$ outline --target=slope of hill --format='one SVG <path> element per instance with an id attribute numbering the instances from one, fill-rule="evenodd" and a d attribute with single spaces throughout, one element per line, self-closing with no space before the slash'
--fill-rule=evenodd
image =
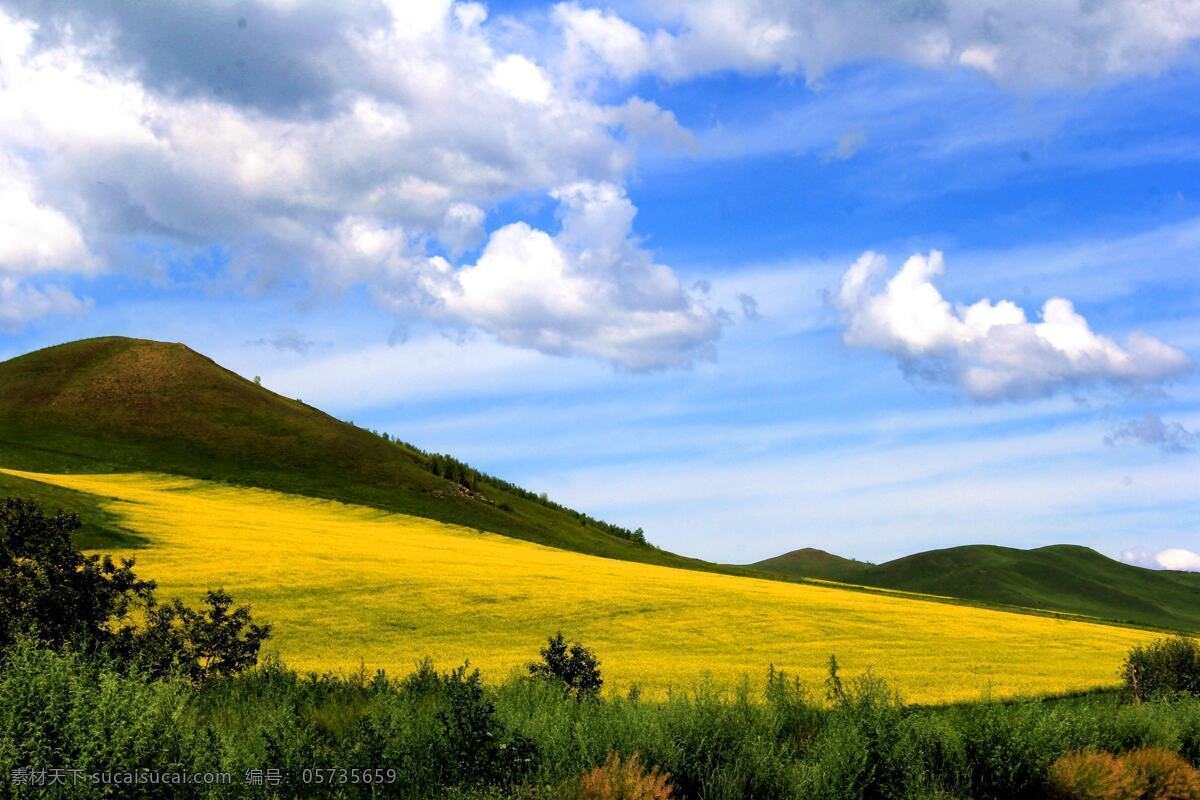
<path id="1" fill-rule="evenodd" d="M 754 569 L 795 578 L 807 578 L 843 582 L 854 582 L 860 573 L 871 566 L 870 564 L 846 558 L 815 548 L 802 548 L 750 565 Z"/>
<path id="2" fill-rule="evenodd" d="M 801 550 L 753 564 L 753 568 L 797 578 L 806 577 L 840 581 L 876 587 L 949 596 L 986 603 L 1046 609 L 1174 630 L 1200 631 L 1200 574 L 1153 570 L 1118 562 L 1084 546 L 1057 545 L 1028 550 L 986 545 L 971 545 L 919 553 L 877 565 L 851 561 L 816 550 Z"/>
<path id="3" fill-rule="evenodd" d="M 239 376 L 183 345 L 112 336 L 57 345 L 0 363 L 0 466 L 51 472 L 100 472 L 152 470 L 351 502 L 477 528 L 589 554 L 704 569 L 716 567 L 629 541 L 566 509 L 555 508 L 501 486 L 479 481 L 473 490 L 433 473 L 428 455 L 336 419 L 295 399 L 283 397 Z M 126 532 L 82 498 L 47 487 L 34 491 L 51 504 L 84 512 L 91 542 L 128 543 Z M 32 494 L 17 478 L 3 477 L 0 488 L 13 494 Z"/>
<path id="4" fill-rule="evenodd" d="M 462 470 L 454 459 L 439 459 L 334 418 L 295 399 L 280 396 L 225 369 L 183 345 L 107 336 L 51 347 L 0 363 L 0 467 L 58 473 L 151 471 L 169 473 L 343 501 L 475 528 L 587 554 L 694 569 L 797 580 L 817 578 L 892 590 L 927 592 L 974 603 L 1018 605 L 1163 628 L 1200 630 L 1200 576 L 1174 576 L 1118 564 L 1086 549 L 1045 548 L 1028 554 L 1003 548 L 964 548 L 918 555 L 876 567 L 812 550 L 798 551 L 748 567 L 718 565 L 669 553 L 614 535 L 611 527 L 551 504 L 496 479 L 451 480 L 440 476 Z M 86 523 L 78 544 L 102 548 L 138 546 L 140 538 L 89 496 L 0 473 L 0 493 L 33 496 L 49 506 L 78 512 Z"/>

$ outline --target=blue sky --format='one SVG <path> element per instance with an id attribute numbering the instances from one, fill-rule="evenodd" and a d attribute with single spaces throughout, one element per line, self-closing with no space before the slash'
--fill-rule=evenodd
<path id="1" fill-rule="evenodd" d="M 257 2 L 178 5 L 0 4 L 0 357 L 84 336 L 119 334 L 183 342 L 275 390 L 434 450 L 445 451 L 588 512 L 636 528 L 669 550 L 741 563 L 807 545 L 874 561 L 935 547 L 983 541 L 1025 547 L 1074 541 L 1144 565 L 1200 569 L 1200 196 L 1200 13 L 1192 4 L 930 3 L 453 4 Z"/>

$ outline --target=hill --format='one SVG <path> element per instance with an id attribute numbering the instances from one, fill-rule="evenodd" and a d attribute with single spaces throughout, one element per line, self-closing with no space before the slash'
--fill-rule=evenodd
<path id="1" fill-rule="evenodd" d="M 230 371 L 184 345 L 118 337 L 77 341 L 40 350 L 0 363 L 0 467 L 50 472 L 158 471 L 332 499 L 463 525 L 584 553 L 693 568 L 716 569 L 714 565 L 677 556 L 631 540 L 637 535 L 556 505 L 498 479 L 480 475 L 453 458 L 426 453 L 339 420 L 296 399 L 283 397 Z M 0 491 L 34 496 L 82 514 L 86 524 L 81 545 L 130 544 L 130 536 L 88 498 L 3 475 Z"/>
<path id="2" fill-rule="evenodd" d="M 990 604 L 1046 609 L 1128 623 L 1177 630 L 1200 631 L 1200 574 L 1153 570 L 1118 562 L 1088 548 L 1071 545 L 1056 545 L 1029 550 L 987 545 L 971 545 L 919 553 L 877 565 L 856 562 L 814 549 L 799 550 L 749 566 L 795 578 L 806 577 L 860 584 L 873 587 L 941 595 Z"/>
<path id="3" fill-rule="evenodd" d="M 637 541 L 637 534 L 565 508 L 500 479 L 479 473 L 450 456 L 432 454 L 339 420 L 296 399 L 283 397 L 230 371 L 184 345 L 107 336 L 50 347 L 0 363 L 0 467 L 54 473 L 162 472 L 347 502 L 473 528 L 586 554 L 693 569 L 796 580 L 815 578 L 893 590 L 927 592 L 974 603 L 1023 606 L 1165 628 L 1200 630 L 1200 576 L 1175 576 L 1118 564 L 1084 548 L 1032 551 L 982 547 L 937 551 L 874 566 L 809 549 L 745 567 L 714 564 L 669 553 Z M 145 544 L 92 496 L 0 473 L 0 493 L 28 496 L 79 513 L 85 524 L 77 540 L 81 546 L 107 549 Z"/>
<path id="4" fill-rule="evenodd" d="M 861 571 L 872 565 L 846 558 L 815 548 L 801 548 L 770 559 L 759 562 L 749 566 L 755 569 L 795 578 L 807 578 L 843 582 L 853 582 Z"/>

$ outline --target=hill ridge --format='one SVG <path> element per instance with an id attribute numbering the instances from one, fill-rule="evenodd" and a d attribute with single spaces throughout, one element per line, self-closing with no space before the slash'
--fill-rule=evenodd
<path id="1" fill-rule="evenodd" d="M 1081 544 L 1056 544 L 1027 549 L 988 544 L 970 544 L 915 553 L 876 565 L 853 561 L 812 548 L 803 548 L 747 566 L 787 576 L 839 581 L 881 588 L 956 597 L 980 602 L 1061 611 L 1117 621 L 1179 630 L 1200 631 L 1200 574 L 1153 570 L 1120 562 Z"/>

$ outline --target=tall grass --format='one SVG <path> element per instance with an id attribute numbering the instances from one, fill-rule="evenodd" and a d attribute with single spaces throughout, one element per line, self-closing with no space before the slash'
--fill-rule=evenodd
<path id="1" fill-rule="evenodd" d="M 656 701 L 625 697 L 577 701 L 546 682 L 514 679 L 495 687 L 484 685 L 470 668 L 440 673 L 427 664 L 403 679 L 360 673 L 347 678 L 299 674 L 275 662 L 198 689 L 181 681 L 157 680 L 66 652 L 45 651 L 23 641 L 4 655 L 0 686 L 0 797 L 226 797 L 557 798 L 607 791 L 614 796 L 662 796 L 664 786 L 678 799 L 1023 798 L 1045 796 L 1073 762 L 1059 760 L 1074 753 L 1173 752 L 1194 765 L 1200 757 L 1200 699 L 1126 704 L 1115 694 L 1042 702 L 987 702 L 943 708 L 903 706 L 885 683 L 869 676 L 848 680 L 835 698 L 774 671 L 765 690 L 719 690 L 703 685 Z M 231 786 L 67 787 L 57 795 L 11 785 L 11 770 L 57 768 L 100 770 L 167 769 L 229 772 Z M 305 785 L 305 770 L 394 769 L 393 783 Z M 280 785 L 246 785 L 248 771 L 279 769 Z"/>

